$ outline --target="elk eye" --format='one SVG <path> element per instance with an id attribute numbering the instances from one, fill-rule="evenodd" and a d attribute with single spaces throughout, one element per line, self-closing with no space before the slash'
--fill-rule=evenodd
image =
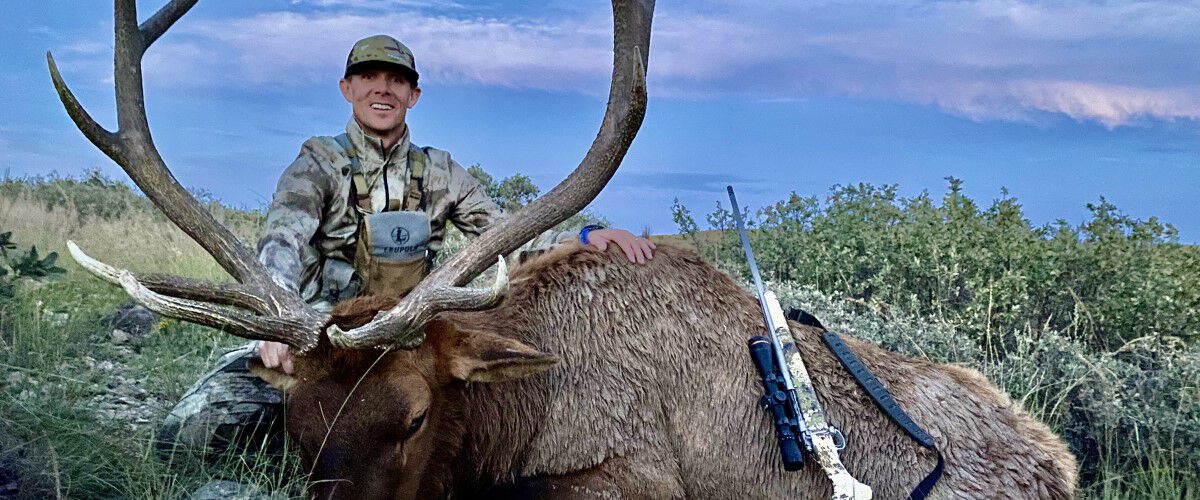
<path id="1" fill-rule="evenodd" d="M 427 413 L 423 413 L 413 419 L 406 431 L 406 438 L 410 437 L 414 434 L 420 429 L 424 422 Z"/>

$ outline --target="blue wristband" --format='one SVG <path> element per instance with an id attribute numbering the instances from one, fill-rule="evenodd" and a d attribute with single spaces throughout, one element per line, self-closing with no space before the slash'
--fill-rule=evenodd
<path id="1" fill-rule="evenodd" d="M 580 242 L 586 245 L 589 244 L 588 235 L 592 230 L 603 229 L 605 228 L 600 225 L 591 224 L 585 226 L 581 229 L 579 234 Z"/>

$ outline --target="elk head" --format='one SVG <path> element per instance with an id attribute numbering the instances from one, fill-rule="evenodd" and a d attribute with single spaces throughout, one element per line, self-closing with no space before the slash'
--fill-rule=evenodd
<path id="1" fill-rule="evenodd" d="M 250 250 L 216 220 L 173 177 L 153 143 L 145 112 L 141 60 L 147 49 L 198 1 L 172 0 L 139 26 L 135 0 L 115 0 L 115 81 L 118 129 L 114 133 L 99 125 L 78 102 L 62 78 L 50 53 L 46 53 L 51 76 L 66 111 L 84 135 L 123 169 L 161 211 L 208 252 L 237 282 L 214 283 L 157 274 L 139 276 L 92 259 L 72 242 L 67 242 L 71 254 L 80 265 L 102 278 L 122 286 L 133 299 L 157 313 L 216 328 L 244 338 L 287 343 L 303 356 L 321 344 L 327 352 L 319 357 L 331 366 L 310 369 L 309 377 L 272 378 L 279 386 L 286 387 L 303 403 L 307 394 L 335 394 L 334 385 L 338 360 L 366 358 L 388 362 L 388 373 L 398 378 L 359 388 L 384 394 L 404 393 L 391 399 L 394 412 L 370 410 L 373 399 L 346 401 L 363 414 L 360 425 L 413 426 L 420 399 L 434 393 L 428 374 L 441 369 L 459 378 L 511 376 L 509 371 L 462 372 L 471 357 L 444 345 L 447 339 L 460 339 L 467 345 L 485 345 L 484 337 L 461 333 L 439 335 L 443 340 L 423 346 L 428 323 L 442 311 L 490 309 L 502 300 L 508 283 L 502 256 L 587 206 L 617 170 L 644 117 L 646 100 L 645 77 L 654 0 L 614 0 L 614 65 L 607 107 L 597 136 L 579 166 L 561 183 L 513 217 L 503 219 L 436 270 L 405 297 L 363 323 L 341 323 L 311 308 L 295 293 L 276 283 Z M 500 268 L 493 286 L 481 290 L 463 287 L 499 258 Z M 348 429 L 328 437 L 346 449 L 373 435 L 358 436 Z M 335 349 L 353 350 L 366 348 L 405 349 L 380 359 L 378 352 L 329 354 Z M 397 380 L 411 380 L 415 389 L 397 389 Z M 547 358 L 531 355 L 541 370 Z M 312 391 L 298 389 L 310 383 Z"/>
<path id="2" fill-rule="evenodd" d="M 323 340 L 310 354 L 296 360 L 296 371 L 290 375 L 263 367 L 261 363 L 252 362 L 250 370 L 288 395 L 288 431 L 299 444 L 303 463 L 310 464 L 310 480 L 317 498 L 413 498 L 446 495 L 446 467 L 451 465 L 449 452 L 462 445 L 465 383 L 489 383 L 513 380 L 545 372 L 557 363 L 557 357 L 495 332 L 505 327 L 494 323 L 481 324 L 452 315 L 435 319 L 426 326 L 427 339 L 414 349 L 380 351 L 336 349 Z M 367 296 L 339 305 L 333 313 L 333 323 L 346 328 L 360 327 L 378 311 L 395 304 L 394 299 Z"/>

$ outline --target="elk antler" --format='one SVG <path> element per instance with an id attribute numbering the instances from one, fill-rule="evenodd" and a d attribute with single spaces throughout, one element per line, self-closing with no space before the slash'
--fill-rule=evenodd
<path id="1" fill-rule="evenodd" d="M 586 207 L 613 176 L 640 126 L 645 113 L 646 100 L 645 71 L 647 64 L 654 0 L 614 0 L 614 66 L 607 108 L 598 134 L 580 165 L 560 184 L 516 214 L 497 223 L 426 278 L 394 308 L 377 316 L 372 322 L 348 332 L 332 325 L 327 332 L 332 345 L 349 348 L 396 346 L 410 348 L 421 342 L 423 325 L 438 312 L 449 310 L 480 309 L 496 305 L 507 283 L 499 277 L 493 288 L 485 292 L 475 292 L 460 288 L 482 272 L 499 256 L 506 255 L 541 232 L 550 228 Z M 502 266 L 497 274 L 502 276 L 506 271 Z"/>
<path id="2" fill-rule="evenodd" d="M 171 277 L 156 276 L 139 278 L 90 258 L 72 242 L 67 242 L 71 254 L 83 267 L 103 278 L 121 285 L 137 302 L 158 313 L 222 329 L 243 337 L 284 342 L 304 352 L 314 346 L 329 317 L 312 309 L 296 294 L 275 283 L 253 253 L 226 228 L 216 221 L 173 177 L 153 143 L 145 111 L 141 60 L 147 49 L 199 0 L 172 0 L 139 27 L 134 0 L 115 0 L 115 80 L 118 126 L 117 132 L 110 132 L 96 122 L 79 103 L 63 80 L 51 54 L 47 53 L 48 65 L 54 85 L 69 116 L 88 139 L 128 173 L 135 183 L 168 218 L 199 244 L 238 281 L 239 285 L 223 285 Z M 232 305 L 252 310 L 254 315 L 214 305 L 215 303 Z"/>

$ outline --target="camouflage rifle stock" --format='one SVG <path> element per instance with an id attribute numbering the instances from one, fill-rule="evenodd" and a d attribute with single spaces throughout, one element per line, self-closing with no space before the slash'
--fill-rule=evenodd
<path id="1" fill-rule="evenodd" d="M 735 220 L 755 285 L 757 294 L 769 334 L 770 347 L 774 355 L 769 357 L 764 354 L 766 337 L 753 337 L 750 341 L 751 355 L 762 377 L 766 394 L 763 399 L 764 405 L 775 417 L 776 429 L 786 470 L 799 470 L 803 462 L 794 458 L 800 454 L 793 450 L 789 435 L 795 433 L 808 452 L 813 454 L 833 485 L 833 500 L 869 500 L 873 497 L 870 487 L 856 480 L 846 469 L 840 460 L 838 450 L 845 447 L 845 438 L 839 430 L 829 424 L 817 398 L 810 378 L 776 295 L 764 287 L 735 195 L 732 186 L 727 186 Z M 768 360 L 773 361 L 774 367 L 766 366 Z"/>

